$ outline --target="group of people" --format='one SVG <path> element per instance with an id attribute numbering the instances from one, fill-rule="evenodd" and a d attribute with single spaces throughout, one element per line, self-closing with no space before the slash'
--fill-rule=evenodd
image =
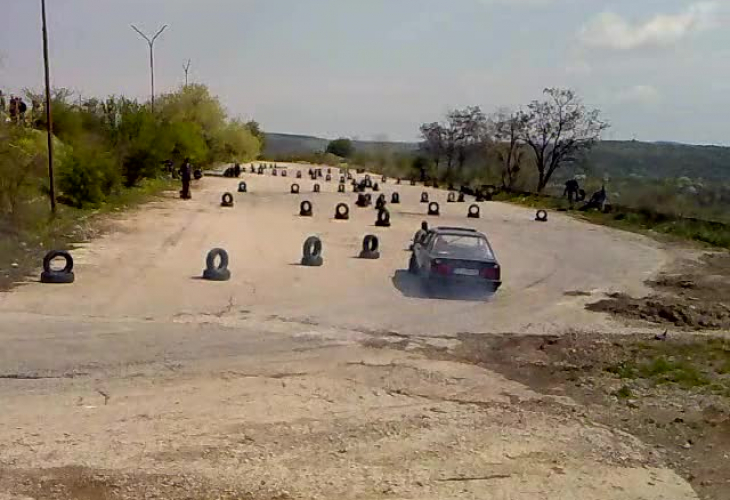
<path id="1" fill-rule="evenodd" d="M 7 115 L 10 121 L 16 124 L 24 123 L 26 119 L 26 114 L 28 110 L 28 106 L 22 98 L 17 96 L 11 95 L 9 100 L 6 101 L 6 98 L 2 91 L 0 91 L 0 114 Z"/>

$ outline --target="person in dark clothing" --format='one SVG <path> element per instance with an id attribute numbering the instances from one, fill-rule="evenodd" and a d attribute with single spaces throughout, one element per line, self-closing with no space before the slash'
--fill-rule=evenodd
<path id="1" fill-rule="evenodd" d="M 234 172 L 235 177 L 239 178 L 242 172 L 241 166 L 239 163 L 235 163 Z"/>
<path id="2" fill-rule="evenodd" d="M 563 196 L 567 196 L 568 200 L 572 204 L 577 201 L 580 189 L 580 185 L 576 179 L 571 179 L 565 183 L 565 190 Z"/>
<path id="3" fill-rule="evenodd" d="M 24 123 L 25 121 L 25 115 L 27 111 L 27 106 L 25 102 L 20 98 L 17 98 L 18 102 L 18 119 L 20 123 Z"/>
<path id="4" fill-rule="evenodd" d="M 186 159 L 180 169 L 180 174 L 182 181 L 181 198 L 186 200 L 191 199 L 190 184 L 192 177 L 192 166 L 190 163 L 189 159 Z"/>

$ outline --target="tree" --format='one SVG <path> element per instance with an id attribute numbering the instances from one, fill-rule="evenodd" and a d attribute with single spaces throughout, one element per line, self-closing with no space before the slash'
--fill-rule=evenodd
<path id="1" fill-rule="evenodd" d="M 346 138 L 340 138 L 330 142 L 327 147 L 326 152 L 327 153 L 333 154 L 342 158 L 348 158 L 352 157 L 355 152 L 354 146 L 351 140 Z"/>
<path id="2" fill-rule="evenodd" d="M 524 143 L 522 139 L 524 123 L 519 114 L 500 109 L 492 118 L 495 144 L 494 149 L 501 166 L 501 174 L 502 188 L 509 191 L 513 189 L 518 178 L 521 169 L 521 165 L 524 155 Z"/>
<path id="3" fill-rule="evenodd" d="M 440 165 L 445 162 L 447 180 L 453 180 L 453 171 L 456 166 L 461 171 L 471 155 L 481 150 L 487 139 L 487 118 L 478 106 L 449 112 L 444 124 L 436 122 L 424 124 L 420 128 L 423 141 L 420 149 L 434 162 L 437 173 Z"/>
<path id="4" fill-rule="evenodd" d="M 586 108 L 582 101 L 572 89 L 548 88 L 543 92 L 546 97 L 545 101 L 534 101 L 528 105 L 527 110 L 521 111 L 518 115 L 521 122 L 521 139 L 534 151 L 538 178 L 537 192 L 543 192 L 554 172 L 564 164 L 574 162 L 580 154 L 590 150 L 600 139 L 602 132 L 608 128 L 609 124 L 601 119 L 600 110 Z"/>
<path id="5" fill-rule="evenodd" d="M 441 161 L 445 154 L 446 150 L 446 132 L 443 126 L 436 121 L 431 123 L 423 124 L 420 129 L 423 140 L 420 147 L 423 152 L 434 164 L 437 171 L 438 171 Z"/>

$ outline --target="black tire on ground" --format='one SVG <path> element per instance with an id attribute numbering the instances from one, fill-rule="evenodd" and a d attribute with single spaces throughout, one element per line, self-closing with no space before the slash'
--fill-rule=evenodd
<path id="1" fill-rule="evenodd" d="M 465 197 L 464 193 L 459 193 L 457 201 L 460 203 L 466 202 L 465 201 Z"/>
<path id="2" fill-rule="evenodd" d="M 346 191 L 346 187 L 344 183 L 338 185 L 338 193 L 345 193 Z"/>
<path id="3" fill-rule="evenodd" d="M 340 220 L 349 220 L 349 207 L 347 204 L 343 203 L 339 203 L 336 207 L 335 219 Z"/>
<path id="4" fill-rule="evenodd" d="M 302 177 L 302 173 L 301 171 L 297 171 L 296 175 L 294 176 L 298 179 L 301 179 Z"/>
<path id="5" fill-rule="evenodd" d="M 447 202 L 450 203 L 454 203 L 456 200 L 456 194 L 453 192 L 449 192 L 448 196 L 447 197 Z"/>
<path id="6" fill-rule="evenodd" d="M 358 196 L 356 203 L 356 207 L 357 206 L 361 208 L 364 208 L 368 206 L 368 203 L 365 195 L 361 193 Z"/>
<path id="7" fill-rule="evenodd" d="M 379 245 L 379 241 L 376 235 L 367 235 L 363 240 L 362 249 L 359 257 L 363 259 L 367 259 L 374 260 L 380 258 Z"/>
<path id="8" fill-rule="evenodd" d="M 72 273 L 74 265 L 73 258 L 68 251 L 54 250 L 49 252 L 44 256 L 42 266 L 44 272 L 49 273 L 66 273 L 64 274 Z M 53 270 L 50 263 L 57 258 L 62 258 L 66 261 L 63 270 Z"/>
<path id="9" fill-rule="evenodd" d="M 387 178 L 384 174 L 381 178 L 381 183 L 385 184 L 387 182 Z"/>
<path id="10" fill-rule="evenodd" d="M 374 183 L 372 186 L 372 190 L 375 192 L 378 192 L 380 189 L 378 183 Z"/>
<path id="11" fill-rule="evenodd" d="M 315 193 L 319 193 L 320 191 L 320 185 L 317 183 L 315 183 L 313 188 L 313 192 Z"/>
<path id="12" fill-rule="evenodd" d="M 547 211 L 543 210 L 538 210 L 536 214 L 536 216 L 535 220 L 541 222 L 547 222 L 548 220 L 548 215 Z"/>
<path id="13" fill-rule="evenodd" d="M 281 176 L 283 177 L 287 177 L 288 175 L 288 174 L 287 170 L 282 170 Z"/>
<path id="14" fill-rule="evenodd" d="M 197 169 L 193 171 L 193 176 L 195 180 L 201 180 L 203 177 L 204 176 L 202 170 L 198 169 Z"/>
<path id="15" fill-rule="evenodd" d="M 375 225 L 378 227 L 391 227 L 390 216 L 390 212 L 385 208 L 383 208 L 378 211 L 377 219 Z"/>
<path id="16" fill-rule="evenodd" d="M 395 192 L 391 194 L 391 203 L 394 204 L 399 204 L 400 202 L 400 200 L 399 193 Z"/>
<path id="17" fill-rule="evenodd" d="M 368 193 L 364 195 L 368 206 L 372 204 L 372 195 Z"/>
<path id="18" fill-rule="evenodd" d="M 430 202 L 428 208 L 428 215 L 431 216 L 439 216 L 440 214 L 440 207 L 438 203 L 436 202 Z"/>
<path id="19" fill-rule="evenodd" d="M 311 217 L 313 214 L 313 208 L 311 202 L 305 200 L 301 202 L 300 207 L 300 216 L 305 217 Z"/>
<path id="20" fill-rule="evenodd" d="M 206 268 L 203 273 L 203 278 L 210 281 L 228 281 L 231 275 L 228 269 L 229 261 L 228 253 L 224 250 L 219 248 L 215 248 L 209 252 L 206 258 Z M 215 259 L 219 260 L 217 264 Z"/>
<path id="21" fill-rule="evenodd" d="M 247 183 L 243 181 L 239 183 L 238 190 L 239 193 L 246 193 L 247 191 Z"/>
<path id="22" fill-rule="evenodd" d="M 375 205 L 376 210 L 379 210 L 385 208 L 387 202 L 384 194 L 380 194 L 377 199 Z"/>
<path id="23" fill-rule="evenodd" d="M 233 196 L 232 194 L 227 192 L 222 195 L 221 204 L 222 207 L 233 207 L 234 202 L 233 201 Z"/>
<path id="24" fill-rule="evenodd" d="M 264 168 L 260 166 L 258 169 L 258 175 L 263 175 L 264 173 Z"/>
<path id="25" fill-rule="evenodd" d="M 41 274 L 41 282 L 45 284 L 69 284 L 74 283 L 75 279 L 75 275 L 73 272 L 63 273 L 65 272 L 52 271 L 48 272 L 44 270 Z"/>
<path id="26" fill-rule="evenodd" d="M 400 185 L 402 181 L 402 179 L 401 178 L 397 178 L 396 183 L 396 184 Z"/>
<path id="27" fill-rule="evenodd" d="M 277 176 L 278 174 L 277 170 L 275 169 L 273 169 L 272 174 L 272 176 Z"/>
<path id="28" fill-rule="evenodd" d="M 429 203 L 429 196 L 427 192 L 422 192 L 420 202 L 423 203 Z"/>
<path id="29" fill-rule="evenodd" d="M 477 219 L 480 218 L 480 207 L 475 204 L 471 204 L 468 210 L 468 218 L 473 218 Z"/>
<path id="30" fill-rule="evenodd" d="M 292 183 L 290 190 L 291 194 L 297 194 L 300 192 L 300 188 L 299 184 L 295 183 L 293 185 Z"/>
<path id="31" fill-rule="evenodd" d="M 307 238 L 303 246 L 303 257 L 301 263 L 303 266 L 316 267 L 322 266 L 323 262 L 322 253 L 323 247 L 322 242 L 318 237 L 314 236 Z"/>

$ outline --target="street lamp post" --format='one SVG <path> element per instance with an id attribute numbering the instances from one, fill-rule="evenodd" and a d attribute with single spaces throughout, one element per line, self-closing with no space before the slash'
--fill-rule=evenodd
<path id="1" fill-rule="evenodd" d="M 151 38 L 141 32 L 138 28 L 133 25 L 130 26 L 142 37 L 146 40 L 149 46 L 150 58 L 151 84 L 151 109 L 154 114 L 155 94 L 154 62 L 154 44 L 156 40 L 162 33 L 167 27 L 167 25 L 165 25 Z"/>
<path id="2" fill-rule="evenodd" d="M 46 4 L 45 0 L 41 0 L 42 24 L 43 45 L 45 80 L 45 95 L 46 107 L 47 129 L 48 155 L 49 192 L 52 215 L 56 213 L 56 204 L 54 174 L 53 131 L 51 100 L 50 68 L 49 63 L 49 47 L 46 14 Z"/>

